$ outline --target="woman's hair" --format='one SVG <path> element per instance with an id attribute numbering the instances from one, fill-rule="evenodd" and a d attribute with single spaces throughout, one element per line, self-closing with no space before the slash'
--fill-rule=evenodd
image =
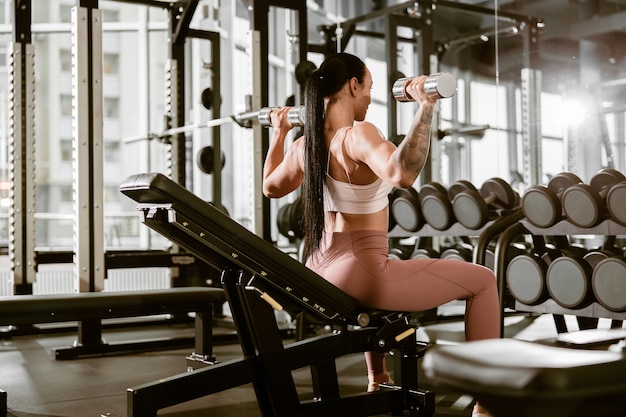
<path id="1" fill-rule="evenodd" d="M 305 147 L 304 164 L 304 179 L 302 187 L 303 216 L 302 223 L 304 235 L 304 245 L 303 260 L 307 259 L 319 246 L 324 228 L 324 215 L 323 188 L 328 158 L 324 135 L 325 108 L 324 103 L 324 98 L 331 98 L 341 90 L 346 83 L 354 77 L 362 84 L 366 71 L 366 67 L 363 61 L 356 56 L 346 53 L 337 53 L 327 57 L 318 69 L 312 73 L 305 87 L 305 100 L 306 122 L 304 126 Z"/>

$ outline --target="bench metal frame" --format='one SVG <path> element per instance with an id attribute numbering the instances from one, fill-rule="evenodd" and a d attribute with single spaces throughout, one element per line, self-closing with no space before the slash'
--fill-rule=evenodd
<path id="1" fill-rule="evenodd" d="M 268 242 L 243 227 L 214 207 L 162 174 L 150 173 L 129 177 L 120 188 L 123 193 L 137 201 L 145 224 L 216 268 L 222 270 L 221 281 L 228 300 L 243 352 L 242 358 L 209 366 L 129 389 L 127 396 L 127 416 L 155 417 L 160 409 L 249 383 L 253 385 L 261 414 L 265 416 L 366 416 L 390 412 L 401 413 L 407 410 L 414 416 L 433 416 L 435 409 L 433 392 L 418 390 L 418 360 L 425 352 L 428 345 L 415 341 L 413 325 L 407 312 L 379 311 L 364 308 L 354 299 Z M 398 351 L 393 355 L 396 386 L 384 388 L 377 392 L 342 395 L 335 361 L 342 356 L 367 351 L 392 351 Z M 274 308 L 284 308 L 292 313 L 306 312 L 330 324 L 334 332 L 314 336 L 285 345 L 274 315 Z M 313 398 L 300 399 L 291 371 L 310 366 Z"/>

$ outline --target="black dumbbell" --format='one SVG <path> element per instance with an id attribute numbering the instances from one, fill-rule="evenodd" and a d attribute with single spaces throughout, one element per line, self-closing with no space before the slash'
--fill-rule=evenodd
<path id="1" fill-rule="evenodd" d="M 562 172 L 555 175 L 548 181 L 547 186 L 541 185 L 537 185 L 530 188 L 525 192 L 521 199 L 521 204 L 523 212 L 527 220 L 535 226 L 543 228 L 552 226 L 563 219 L 563 212 L 561 202 L 561 196 L 566 189 L 583 181 L 577 175 L 570 172 Z"/>
<path id="2" fill-rule="evenodd" d="M 424 221 L 421 211 L 418 193 L 412 186 L 408 188 L 397 188 L 392 191 L 391 204 L 391 214 L 393 217 L 396 224 L 406 231 L 411 232 L 417 231 L 423 227 Z"/>
<path id="3" fill-rule="evenodd" d="M 419 199 L 422 214 L 426 223 L 435 229 L 440 231 L 449 229 L 455 221 L 451 203 L 448 197 L 448 192 L 442 184 L 435 182 L 431 182 L 421 186 L 419 193 Z"/>
<path id="4" fill-rule="evenodd" d="M 565 189 L 561 197 L 561 202 L 564 214 L 570 222 L 579 227 L 586 228 L 595 226 L 607 218 L 608 214 L 607 206 L 605 198 L 612 187 L 619 183 L 626 181 L 626 177 L 618 171 L 613 169 L 602 169 L 595 174 L 588 184 L 579 183 L 571 186 Z"/>
<path id="5" fill-rule="evenodd" d="M 301 239 L 304 237 L 304 233 L 301 221 L 303 214 L 302 201 L 301 197 L 297 197 L 292 203 L 288 203 L 280 207 L 277 213 L 276 222 L 277 220 L 277 226 L 279 233 L 286 237 L 291 241 L 297 239 Z"/>
<path id="6" fill-rule="evenodd" d="M 390 211 L 389 215 L 388 216 L 388 232 L 392 231 L 397 225 L 397 224 L 392 212 Z M 392 204 L 393 203 L 394 195 L 393 191 L 388 194 L 388 202 L 390 208 Z"/>
<path id="7" fill-rule="evenodd" d="M 508 183 L 500 178 L 491 178 L 484 182 L 479 192 L 472 188 L 468 188 L 464 190 L 454 187 L 450 187 L 449 194 L 452 200 L 453 210 L 455 216 L 458 222 L 469 229 L 475 230 L 480 228 L 489 220 L 491 211 L 502 209 L 512 209 L 519 203 L 519 199 L 516 193 Z M 458 181 L 455 185 L 459 185 Z"/>
<path id="8" fill-rule="evenodd" d="M 597 302 L 606 308 L 611 311 L 620 312 L 626 311 L 626 258 L 619 256 L 609 256 L 598 263 L 593 270 L 592 279 L 592 285 L 594 294 Z"/>

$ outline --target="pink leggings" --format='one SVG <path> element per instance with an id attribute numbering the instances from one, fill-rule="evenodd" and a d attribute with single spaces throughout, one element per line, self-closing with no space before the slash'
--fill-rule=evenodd
<path id="1" fill-rule="evenodd" d="M 331 235 L 325 235 L 318 251 L 306 261 L 308 267 L 359 301 L 364 306 L 383 310 L 402 311 L 425 311 L 458 299 L 466 299 L 465 324 L 466 341 L 500 337 L 500 308 L 495 275 L 491 270 L 483 266 L 456 260 L 426 259 L 388 260 L 388 238 L 385 232 L 363 230 L 348 232 L 336 232 Z M 384 382 L 377 380 L 385 377 L 384 355 L 367 351 L 366 357 L 370 382 Z"/>

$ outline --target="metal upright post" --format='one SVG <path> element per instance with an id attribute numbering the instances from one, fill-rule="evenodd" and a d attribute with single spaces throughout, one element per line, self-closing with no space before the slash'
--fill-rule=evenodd
<path id="1" fill-rule="evenodd" d="M 166 129 L 178 127 L 184 124 L 185 118 L 185 42 L 189 28 L 189 24 L 198 4 L 198 0 L 191 0 L 186 3 L 175 3 L 169 10 L 170 57 L 167 77 L 167 114 Z M 186 187 L 186 139 L 184 133 L 177 133 L 170 138 L 171 144 L 170 157 L 171 179 Z"/>
<path id="2" fill-rule="evenodd" d="M 257 109 L 268 105 L 269 95 L 269 10 L 271 6 L 295 10 L 298 14 L 298 32 L 300 49 L 299 54 L 301 62 L 306 61 L 308 49 L 307 14 L 306 0 L 295 1 L 289 0 L 256 0 L 252 9 L 251 23 L 252 25 L 251 48 L 253 72 L 252 77 L 253 93 L 252 108 Z M 262 197 L 261 173 L 263 161 L 269 147 L 269 129 L 260 129 L 254 126 L 254 168 L 255 172 L 254 195 L 254 232 L 266 240 L 271 240 L 270 209 L 269 199 Z"/>
<path id="3" fill-rule="evenodd" d="M 542 79 L 540 70 L 536 69 L 539 58 L 539 51 L 537 22 L 532 21 L 522 26 L 523 48 L 521 78 L 522 139 L 524 156 L 523 157 L 523 173 L 524 183 L 529 186 L 541 183 L 543 172 L 542 164 L 541 101 Z"/>
<path id="4" fill-rule="evenodd" d="M 73 129 L 74 175 L 73 179 L 74 199 L 74 291 L 79 292 L 91 292 L 102 291 L 104 287 L 105 268 L 103 220 L 103 144 L 102 45 L 102 22 L 101 11 L 97 9 L 97 1 L 90 2 L 79 0 L 78 4 L 72 11 L 73 113 Z M 101 343 L 101 324 L 99 320 L 79 321 L 78 334 L 78 345 L 96 344 Z"/>
<path id="5" fill-rule="evenodd" d="M 35 174 L 34 95 L 34 49 L 31 43 L 31 0 L 16 1 L 14 5 L 13 42 L 10 46 L 10 122 L 11 126 L 10 147 L 10 175 L 12 202 L 9 223 L 10 232 L 9 249 L 15 294 L 32 294 L 32 285 L 35 280 L 35 264 L 36 260 L 35 247 Z"/>
<path id="6" fill-rule="evenodd" d="M 74 251 L 76 275 L 74 288 L 76 292 L 102 291 L 104 284 L 103 204 L 103 156 L 102 75 L 102 30 L 101 11 L 92 7 L 75 7 L 72 12 L 73 29 L 72 38 L 73 79 L 74 163 Z"/>

